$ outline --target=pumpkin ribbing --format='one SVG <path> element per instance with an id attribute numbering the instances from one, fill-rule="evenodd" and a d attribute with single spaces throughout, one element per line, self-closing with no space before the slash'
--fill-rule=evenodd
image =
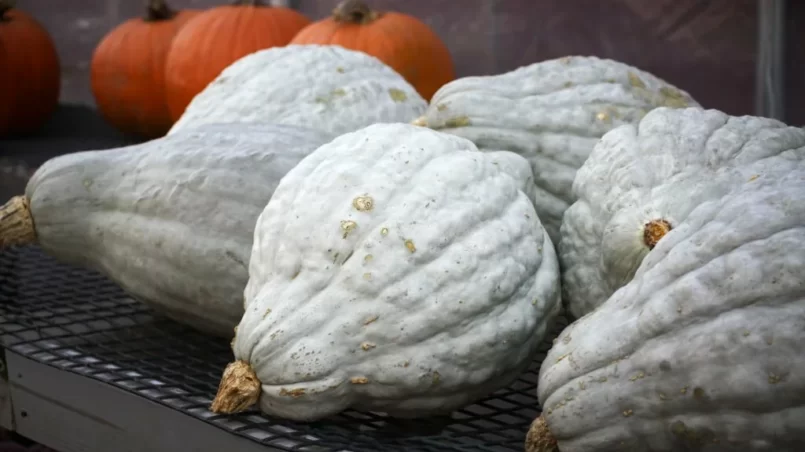
<path id="1" fill-rule="evenodd" d="M 289 8 L 272 6 L 262 1 L 254 0 L 240 0 L 205 10 L 177 34 L 171 46 L 166 65 L 167 102 L 174 122 L 179 119 L 190 102 L 216 78 L 223 70 L 242 57 L 264 49 L 287 45 L 298 32 L 310 23 L 309 19 L 297 11 Z"/>
<path id="2" fill-rule="evenodd" d="M 0 250 L 14 246 L 31 244 L 36 242 L 37 238 L 27 198 L 23 196 L 17 196 L 12 198 L 4 205 L 0 209 Z"/>
<path id="3" fill-rule="evenodd" d="M 92 57 L 90 74 L 92 91 L 99 110 L 107 121 L 126 134 L 151 139 L 164 135 L 173 123 L 167 104 L 165 89 L 165 66 L 168 53 L 174 37 L 187 22 L 198 14 L 197 10 L 174 10 L 163 0 L 146 0 L 143 16 L 129 19 L 111 30 L 96 47 Z"/>
<path id="4" fill-rule="evenodd" d="M 226 367 L 219 385 L 218 392 L 210 407 L 211 412 L 229 414 L 239 412 L 246 409 L 257 402 L 261 393 L 261 385 L 254 371 L 246 361 L 238 360 L 231 363 Z"/>
<path id="5" fill-rule="evenodd" d="M 43 125 L 57 107 L 60 91 L 60 81 L 59 58 L 51 37 L 48 32 L 33 16 L 15 7 L 16 2 L 9 0 L 1 0 L 0 5 L 0 62 L 0 126 L 0 137 L 25 135 L 34 131 Z"/>
<path id="6" fill-rule="evenodd" d="M 306 27 L 295 36 L 291 43 L 306 45 L 338 45 L 349 49 L 363 52 L 378 59 L 391 67 L 415 86 L 421 96 L 428 99 L 442 86 L 455 78 L 453 63 L 449 50 L 439 37 L 426 23 L 411 15 L 394 11 L 376 11 L 361 0 L 345 0 L 338 4 L 331 15 Z"/>

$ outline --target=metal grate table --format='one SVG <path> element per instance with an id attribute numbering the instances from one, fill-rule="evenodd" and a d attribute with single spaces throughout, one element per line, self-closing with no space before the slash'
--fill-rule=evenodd
<path id="1" fill-rule="evenodd" d="M 47 436 L 52 429 L 67 431 L 62 436 L 82 427 L 65 427 L 67 421 L 54 414 L 46 421 L 49 412 L 80 412 L 85 420 L 87 434 L 105 437 L 86 440 L 94 444 L 54 444 L 64 439 L 31 438 L 65 452 L 100 450 L 174 450 L 199 451 L 228 449 L 327 452 L 397 451 L 454 452 L 480 451 L 491 452 L 522 451 L 525 434 L 531 421 L 540 413 L 535 393 L 539 360 L 514 385 L 445 418 L 408 421 L 389 419 L 379 414 L 350 411 L 318 423 L 297 423 L 269 418 L 252 411 L 230 416 L 214 414 L 207 410 L 231 353 L 227 341 L 204 335 L 159 316 L 124 294 L 118 287 L 99 274 L 59 263 L 35 247 L 24 247 L 0 253 L 0 338 L 5 349 L 7 376 L 11 389 L 14 423 L 21 434 Z M 50 406 L 35 412 L 34 394 Z M 130 437 L 126 446 L 107 443 Z M 544 345 L 539 359 L 549 347 L 550 339 Z M 556 331 L 567 323 L 561 318 Z"/>

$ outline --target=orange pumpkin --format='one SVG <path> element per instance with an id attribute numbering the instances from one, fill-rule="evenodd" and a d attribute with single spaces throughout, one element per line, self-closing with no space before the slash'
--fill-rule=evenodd
<path id="1" fill-rule="evenodd" d="M 165 64 L 172 40 L 182 26 L 199 12 L 195 10 L 172 11 L 163 0 L 148 0 L 145 17 L 127 20 L 107 34 L 95 49 L 91 64 L 91 87 L 98 108 L 106 120 L 124 133 L 150 139 L 162 136 L 167 133 L 173 123 L 167 104 L 165 92 Z"/>
<path id="2" fill-rule="evenodd" d="M 166 68 L 166 75 L 168 104 L 174 121 L 180 117 L 191 100 L 231 64 L 242 57 L 260 50 L 287 44 L 299 30 L 310 24 L 310 20 L 300 13 L 288 8 L 270 6 L 259 0 L 239 0 L 230 5 L 219 6 L 203 12 L 177 34 L 171 47 Z"/>
<path id="3" fill-rule="evenodd" d="M 290 44 L 331 44 L 366 53 L 377 58 L 394 69 L 416 88 L 422 97 L 429 100 L 440 87 L 455 78 L 454 68 L 451 56 L 446 46 L 430 27 L 413 16 L 397 12 L 381 12 L 372 10 L 361 0 L 345 0 L 334 9 L 332 16 L 312 24 L 304 29 L 292 40 Z"/>
<path id="4" fill-rule="evenodd" d="M 30 133 L 41 127 L 50 117 L 58 105 L 61 77 L 59 59 L 53 41 L 44 27 L 28 14 L 15 8 L 11 0 L 0 0 L 0 137 Z"/>

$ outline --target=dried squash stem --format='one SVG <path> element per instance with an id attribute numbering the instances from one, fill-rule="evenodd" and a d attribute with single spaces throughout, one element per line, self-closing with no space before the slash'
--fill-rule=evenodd
<path id="1" fill-rule="evenodd" d="M 550 431 L 550 430 L 543 416 L 539 416 L 531 425 L 526 437 L 525 444 L 525 452 L 559 452 L 557 441 Z"/>
<path id="2" fill-rule="evenodd" d="M 663 219 L 656 220 L 653 220 L 645 224 L 644 229 L 644 243 L 649 249 L 653 249 L 656 245 L 672 228 L 671 224 L 667 221 Z"/>
<path id="3" fill-rule="evenodd" d="M 261 393 L 261 384 L 251 366 L 246 361 L 238 360 L 229 364 L 224 371 L 218 390 L 217 394 L 211 405 L 210 410 L 217 413 L 229 414 L 243 411 L 253 405 L 257 402 Z"/>
<path id="4" fill-rule="evenodd" d="M 36 242 L 37 238 L 30 210 L 29 203 L 26 197 L 22 196 L 16 196 L 11 199 L 4 205 L 0 209 L 0 250 L 14 246 L 31 244 Z"/>

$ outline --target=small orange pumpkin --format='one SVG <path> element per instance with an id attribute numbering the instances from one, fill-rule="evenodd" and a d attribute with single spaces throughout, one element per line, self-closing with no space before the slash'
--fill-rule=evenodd
<path id="1" fill-rule="evenodd" d="M 165 92 L 165 64 L 172 40 L 182 26 L 200 12 L 195 10 L 174 11 L 162 0 L 148 0 L 145 17 L 128 19 L 108 33 L 95 49 L 91 64 L 91 87 L 98 108 L 105 119 L 122 132 L 146 138 L 157 138 L 167 133 L 173 123 L 167 104 Z"/>
<path id="2" fill-rule="evenodd" d="M 10 0 L 0 0 L 0 137 L 28 134 L 43 126 L 58 106 L 61 79 L 59 58 L 50 35 L 39 22 L 30 15 L 18 9 L 14 9 L 14 2 Z"/>
<path id="3" fill-rule="evenodd" d="M 202 13 L 180 31 L 174 39 L 168 58 L 166 69 L 168 104 L 174 121 L 180 117 L 191 100 L 231 64 L 242 57 L 263 49 L 287 45 L 296 33 L 309 24 L 310 20 L 300 13 L 290 8 L 270 6 L 259 0 L 238 0 L 231 4 L 212 8 Z"/>
<path id="4" fill-rule="evenodd" d="M 377 58 L 394 69 L 416 88 L 422 97 L 429 100 L 438 89 L 455 78 L 453 62 L 449 51 L 443 42 L 428 25 L 416 18 L 407 14 L 396 12 L 381 12 L 372 10 L 361 0 L 345 0 L 333 10 L 332 16 L 311 24 L 296 35 L 290 44 L 331 44 L 366 53 Z"/>

